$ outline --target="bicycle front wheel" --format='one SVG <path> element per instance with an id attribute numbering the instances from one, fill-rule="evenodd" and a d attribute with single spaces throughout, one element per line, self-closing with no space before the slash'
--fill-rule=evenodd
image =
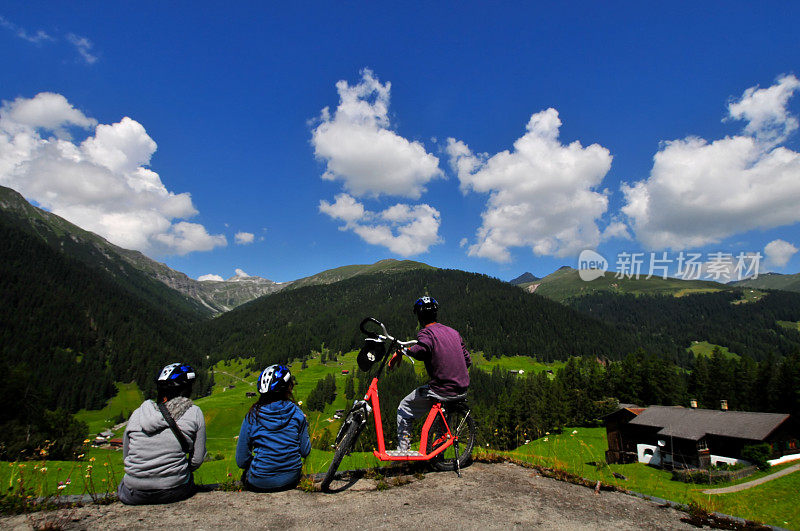
<path id="1" fill-rule="evenodd" d="M 456 459 L 460 469 L 469 464 L 476 437 L 476 424 L 469 410 L 465 408 L 455 408 L 446 413 L 447 419 L 451 434 L 458 439 L 458 456 L 455 443 L 431 460 L 431 464 L 434 469 L 441 471 L 452 471 L 456 469 Z M 428 451 L 431 452 L 444 443 L 447 431 L 440 415 L 432 424 L 428 436 Z"/>
<path id="2" fill-rule="evenodd" d="M 330 487 L 336 478 L 337 470 L 343 458 L 350 453 L 355 445 L 356 440 L 360 432 L 360 426 L 361 422 L 357 415 L 351 414 L 345 421 L 346 427 L 334 451 L 334 455 L 330 465 L 320 486 L 322 491 L 327 492 L 331 492 L 337 490 Z"/>

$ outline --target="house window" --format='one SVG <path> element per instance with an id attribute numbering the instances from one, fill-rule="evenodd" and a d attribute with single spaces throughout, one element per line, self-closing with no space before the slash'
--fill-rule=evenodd
<path id="1" fill-rule="evenodd" d="M 643 453 L 644 456 L 650 456 L 654 455 L 653 449 L 650 448 L 646 448 Z"/>
<path id="2" fill-rule="evenodd" d="M 702 439 L 697 442 L 697 447 L 698 451 L 704 451 L 708 450 L 708 447 L 706 439 Z"/>

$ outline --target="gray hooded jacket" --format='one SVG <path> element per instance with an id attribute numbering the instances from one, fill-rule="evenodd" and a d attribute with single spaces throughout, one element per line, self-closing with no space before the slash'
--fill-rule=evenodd
<path id="1" fill-rule="evenodd" d="M 140 490 L 157 490 L 173 488 L 188 482 L 192 472 L 201 466 L 206 454 L 206 428 L 203 414 L 199 407 L 192 405 L 188 408 L 180 407 L 177 414 L 173 414 L 177 426 L 194 449 L 190 464 L 181 448 L 180 444 L 153 400 L 147 400 L 132 413 L 123 437 L 124 481 L 129 488 Z M 168 409 L 174 410 L 172 402 L 189 399 L 175 398 L 168 403 Z M 179 410 L 186 410 L 181 415 Z"/>

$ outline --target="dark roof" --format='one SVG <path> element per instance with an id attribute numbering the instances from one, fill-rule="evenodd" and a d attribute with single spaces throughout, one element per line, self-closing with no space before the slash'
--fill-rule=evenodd
<path id="1" fill-rule="evenodd" d="M 620 416 L 627 415 L 635 416 L 640 414 L 645 409 L 641 407 L 634 404 L 622 404 L 621 402 L 616 410 L 601 417 L 600 418 L 607 421 L 614 417 Z"/>
<path id="2" fill-rule="evenodd" d="M 706 435 L 713 435 L 760 441 L 765 439 L 779 426 L 791 416 L 787 414 L 713 410 L 663 406 L 650 406 L 630 421 L 630 424 L 662 428 L 657 434 L 669 437 L 674 437 L 698 441 Z"/>

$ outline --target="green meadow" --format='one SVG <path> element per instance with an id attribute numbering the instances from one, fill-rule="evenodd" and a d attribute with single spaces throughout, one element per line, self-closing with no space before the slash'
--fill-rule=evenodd
<path id="1" fill-rule="evenodd" d="M 106 405 L 102 410 L 80 410 L 75 416 L 80 420 L 86 422 L 89 427 L 89 433 L 94 434 L 99 433 L 108 429 L 115 425 L 115 420 L 121 416 L 126 420 L 135 409 L 139 407 L 143 400 L 143 396 L 136 383 L 117 383 L 117 393 Z"/>
<path id="2" fill-rule="evenodd" d="M 702 355 L 711 358 L 715 348 L 719 348 L 724 358 L 729 359 L 740 359 L 740 357 L 737 353 L 730 352 L 728 348 L 723 346 L 712 344 L 706 341 L 693 341 L 691 345 L 687 350 L 691 351 L 695 357 Z"/>

